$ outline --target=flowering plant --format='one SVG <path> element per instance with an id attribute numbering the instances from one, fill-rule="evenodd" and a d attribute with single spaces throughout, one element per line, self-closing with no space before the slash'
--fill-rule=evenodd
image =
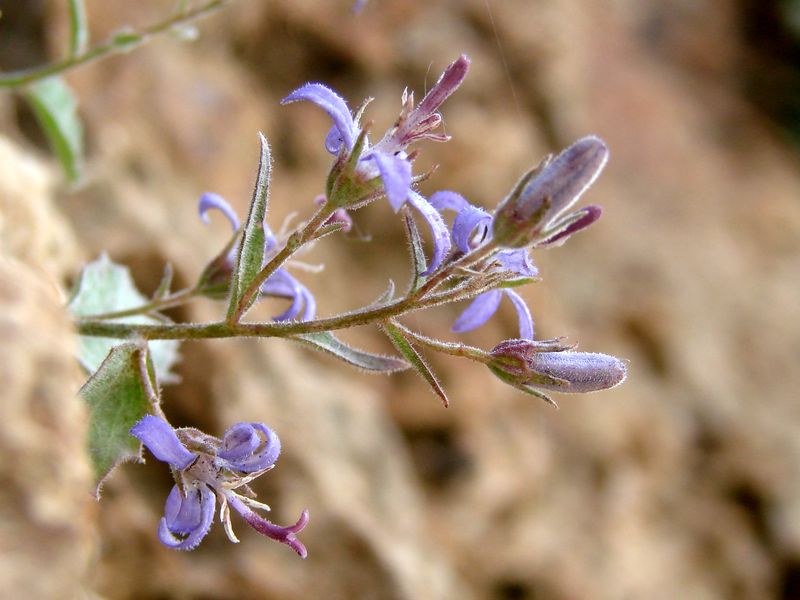
<path id="1" fill-rule="evenodd" d="M 207 222 L 211 211 L 218 211 L 230 222 L 233 232 L 227 244 L 209 260 L 193 286 L 174 291 L 169 267 L 153 297 L 146 298 L 137 291 L 126 269 L 104 257 L 86 266 L 69 303 L 81 341 L 80 360 L 91 376 L 80 392 L 91 408 L 90 448 L 99 486 L 120 461 L 141 457 L 143 445 L 171 470 L 174 480 L 157 533 L 168 548 L 193 550 L 209 531 L 216 508 L 230 541 L 238 541 L 231 526 L 231 508 L 254 529 L 305 556 L 307 551 L 297 536 L 308 521 L 308 510 L 290 527 L 277 526 L 258 514 L 269 507 L 256 500 L 248 484 L 273 468 L 281 450 L 277 435 L 263 423 L 237 423 L 218 438 L 191 428 L 173 428 L 162 413 L 160 382 L 168 382 L 181 340 L 232 337 L 281 337 L 332 355 L 349 364 L 371 372 L 387 373 L 414 368 L 447 406 L 449 398 L 421 351 L 441 352 L 479 362 L 505 383 L 555 405 L 550 393 L 585 393 L 609 388 L 623 381 L 627 371 L 621 360 L 605 354 L 580 352 L 560 339 L 536 340 L 532 314 L 517 288 L 540 280 L 530 252 L 557 246 L 598 220 L 602 211 L 596 206 L 572 208 L 606 165 L 609 150 L 599 137 L 586 136 L 524 175 L 491 213 L 453 191 L 439 191 L 425 198 L 418 184 L 429 175 L 414 173 L 418 142 L 449 140 L 440 130 L 442 104 L 462 84 L 471 64 L 467 56 L 458 57 L 417 105 L 412 92 L 403 92 L 399 117 L 377 141 L 371 141 L 372 126 L 363 121 L 368 100 L 354 112 L 340 95 L 320 83 L 309 83 L 288 94 L 282 103 L 309 102 L 322 109 L 333 121 L 323 145 L 334 156 L 321 196 L 307 204 L 314 212 L 290 231 L 276 235 L 266 222 L 272 161 L 267 139 L 260 134 L 260 161 L 248 214 L 242 222 L 224 199 L 211 191 L 200 196 L 199 217 Z M 411 249 L 408 284 L 399 291 L 392 282 L 380 299 L 340 314 L 319 318 L 312 282 L 299 280 L 291 271 L 297 251 L 350 228 L 355 210 L 384 198 L 402 223 Z M 439 305 L 469 301 L 451 328 L 457 334 L 482 326 L 500 307 L 504 297 L 510 301 L 518 316 L 519 332 L 490 350 L 430 337 L 401 323 L 405 315 Z M 210 323 L 173 323 L 162 311 L 203 296 L 224 303 L 224 316 Z M 376 325 L 396 351 L 393 355 L 374 354 L 345 344 L 332 332 L 360 325 Z M 268 321 L 247 320 L 250 309 L 265 297 L 285 299 L 288 307 Z M 432 242 L 427 252 L 418 225 L 429 228 Z"/>

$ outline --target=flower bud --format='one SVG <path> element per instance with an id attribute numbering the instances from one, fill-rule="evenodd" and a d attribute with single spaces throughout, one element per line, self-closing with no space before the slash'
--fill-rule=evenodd
<path id="1" fill-rule="evenodd" d="M 495 211 L 493 223 L 493 238 L 499 246 L 509 248 L 525 247 L 545 241 L 565 229 L 563 221 L 569 220 L 572 225 L 575 221 L 569 214 L 563 219 L 558 218 L 569 209 L 595 180 L 605 165 L 609 154 L 606 144 L 597 136 L 588 136 L 579 140 L 565 150 L 553 161 L 544 163 L 521 179 L 513 191 L 503 200 Z M 600 212 L 591 211 L 588 218 L 579 219 L 581 228 L 570 227 L 569 235 L 595 221 Z"/>
<path id="2" fill-rule="evenodd" d="M 616 357 L 604 354 L 572 351 L 573 347 L 562 344 L 560 340 L 535 341 L 519 339 L 501 341 L 490 353 L 491 360 L 488 364 L 491 371 L 502 380 L 514 386 L 528 386 L 565 393 L 583 393 L 597 391 L 614 387 L 625 380 L 627 374 L 625 364 Z"/>

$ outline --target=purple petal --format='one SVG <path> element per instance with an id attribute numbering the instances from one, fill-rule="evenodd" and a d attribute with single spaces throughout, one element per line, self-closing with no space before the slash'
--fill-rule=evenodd
<path id="1" fill-rule="evenodd" d="M 467 74 L 471 61 L 466 55 L 461 55 L 458 59 L 448 66 L 438 80 L 426 95 L 416 108 L 413 123 L 414 125 L 418 124 L 421 120 L 436 111 L 443 102 L 460 86 Z"/>
<path id="2" fill-rule="evenodd" d="M 531 361 L 531 369 L 544 376 L 562 380 L 567 383 L 554 385 L 538 382 L 533 377 L 530 385 L 565 393 L 584 393 L 611 388 L 623 382 L 628 374 L 624 363 L 616 357 L 599 353 L 573 352 L 538 352 L 533 355 Z"/>
<path id="3" fill-rule="evenodd" d="M 438 211 L 432 206 L 428 202 L 425 198 L 416 192 L 410 191 L 408 198 L 409 203 L 419 212 L 429 225 L 432 231 L 433 243 L 433 250 L 431 259 L 427 269 L 421 274 L 424 276 L 431 274 L 441 263 L 451 248 L 451 241 L 449 232 L 445 223 Z"/>
<path id="4" fill-rule="evenodd" d="M 158 460 L 167 463 L 178 470 L 186 469 L 195 460 L 196 455 L 188 450 L 179 440 L 174 430 L 164 419 L 151 415 L 146 415 L 130 429 L 130 434 L 140 440 Z"/>
<path id="5" fill-rule="evenodd" d="M 394 211 L 398 212 L 408 197 L 412 180 L 412 173 L 411 164 L 405 157 L 376 151 L 370 154 L 365 160 L 372 160 L 377 167 L 384 185 L 384 189 L 388 200 Z"/>
<path id="6" fill-rule="evenodd" d="M 479 327 L 485 323 L 498 309 L 502 296 L 502 290 L 491 290 L 476 297 L 457 319 L 451 329 L 453 332 L 460 333 L 470 331 Z"/>
<path id="7" fill-rule="evenodd" d="M 458 213 L 472 205 L 461 195 L 453 191 L 443 190 L 432 194 L 429 199 L 429 203 L 440 212 L 447 210 L 451 210 Z"/>
<path id="8" fill-rule="evenodd" d="M 276 321 L 283 321 L 295 319 L 303 306 L 304 308 L 301 320 L 309 320 L 313 318 L 316 310 L 316 302 L 310 291 L 296 280 L 290 273 L 282 268 L 278 268 L 261 286 L 261 295 L 285 298 L 292 300 L 290 307 L 282 313 L 272 318 Z"/>
<path id="9" fill-rule="evenodd" d="M 469 252 L 475 245 L 473 241 L 476 236 L 480 236 L 478 244 L 484 240 L 488 234 L 492 219 L 491 215 L 482 209 L 469 204 L 465 209 L 461 210 L 457 215 L 453 223 L 453 239 L 458 249 L 465 253 Z"/>
<path id="10" fill-rule="evenodd" d="M 264 424 L 253 422 L 255 423 L 240 423 L 230 428 L 226 433 L 223 439 L 223 449 L 216 455 L 225 462 L 224 466 L 237 471 L 248 473 L 260 471 L 271 467 L 277 459 L 281 450 L 281 444 L 277 435 Z M 225 449 L 225 444 L 229 437 L 231 438 L 231 449 Z"/>
<path id="11" fill-rule="evenodd" d="M 563 219 L 560 223 L 553 226 L 553 235 L 545 240 L 536 244 L 536 247 L 545 247 L 558 246 L 562 244 L 575 233 L 589 226 L 599 219 L 602 213 L 602 209 L 598 206 L 590 205 L 572 213 Z"/>
<path id="12" fill-rule="evenodd" d="M 501 265 L 505 269 L 513 272 L 524 277 L 534 277 L 538 276 L 538 268 L 534 265 L 527 249 L 519 249 L 517 250 L 505 250 L 498 253 L 496 259 Z"/>
<path id="13" fill-rule="evenodd" d="M 210 223 L 207 212 L 212 209 L 220 210 L 229 221 L 234 231 L 239 230 L 240 223 L 235 212 L 223 197 L 213 192 L 207 192 L 201 195 L 198 206 L 199 214 L 202 221 L 206 224 Z"/>
<path id="14" fill-rule="evenodd" d="M 165 515 L 159 523 L 158 536 L 160 541 L 168 547 L 179 550 L 192 550 L 199 544 L 208 532 L 213 521 L 216 501 L 214 493 L 204 484 L 188 489 L 186 498 L 182 497 L 178 486 L 173 486 L 165 505 Z M 181 539 L 175 535 L 186 536 Z"/>
<path id="15" fill-rule="evenodd" d="M 269 538 L 282 543 L 286 544 L 291 548 L 302 558 L 306 558 L 307 551 L 304 545 L 297 539 L 296 534 L 300 532 L 307 524 L 309 519 L 309 513 L 305 509 L 298 520 L 294 525 L 287 527 L 278 526 L 265 519 L 253 511 L 242 502 L 236 494 L 229 494 L 228 499 L 230 506 L 234 508 L 246 521 L 255 530 Z"/>
<path id="16" fill-rule="evenodd" d="M 609 154 L 606 144 L 597 136 L 587 136 L 577 141 L 562 152 L 531 181 L 523 191 L 516 204 L 519 215 L 523 218 L 528 218 L 540 208 L 545 198 L 549 198 L 551 203 L 543 222 L 548 223 L 572 206 L 596 179 L 606 164 Z"/>
<path id="17" fill-rule="evenodd" d="M 520 338 L 523 339 L 533 340 L 534 334 L 534 326 L 532 317 L 528 306 L 519 294 L 512 290 L 506 289 L 505 293 L 512 302 L 517 313 L 520 333 Z"/>
<path id="18" fill-rule="evenodd" d="M 304 310 L 300 320 L 305 321 L 311 320 L 314 318 L 316 310 L 316 302 L 313 295 L 306 287 L 301 285 L 300 291 L 304 304 Z"/>
<path id="19" fill-rule="evenodd" d="M 287 104 L 298 101 L 310 101 L 324 110 L 332 120 L 346 149 L 350 150 L 354 143 L 357 133 L 353 118 L 344 99 L 331 89 L 319 83 L 307 83 L 294 91 L 281 101 L 281 104 Z M 326 145 L 330 152 L 331 148 L 328 144 L 335 138 L 330 132 L 326 138 Z"/>

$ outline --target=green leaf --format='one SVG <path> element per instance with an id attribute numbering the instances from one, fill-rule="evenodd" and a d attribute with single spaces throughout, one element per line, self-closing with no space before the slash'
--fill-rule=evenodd
<path id="1" fill-rule="evenodd" d="M 70 56 L 74 57 L 81 54 L 85 51 L 88 44 L 89 35 L 88 24 L 84 0 L 68 0 L 69 8 L 70 34 Z"/>
<path id="2" fill-rule="evenodd" d="M 94 467 L 96 488 L 95 493 L 98 498 L 101 485 L 115 467 L 122 462 L 141 460 L 141 443 L 129 433 L 131 427 L 147 413 L 151 402 L 157 402 L 150 379 L 150 374 L 146 372 L 146 348 L 130 342 L 113 348 L 94 374 L 78 392 L 89 407 L 88 449 Z"/>
<path id="3" fill-rule="evenodd" d="M 58 158 L 69 181 L 77 181 L 81 175 L 83 159 L 83 129 L 77 113 L 77 101 L 71 90 L 61 77 L 50 77 L 31 84 L 23 94 L 31 105 L 37 120 L 47 136 L 51 148 Z"/>
<path id="4" fill-rule="evenodd" d="M 409 369 L 409 364 L 397 357 L 376 354 L 353 348 L 341 341 L 329 332 L 321 332 L 293 336 L 290 338 L 313 348 L 330 354 L 349 364 L 370 372 L 389 373 Z"/>
<path id="5" fill-rule="evenodd" d="M 269 145 L 263 134 L 259 133 L 261 148 L 261 153 L 256 184 L 248 216 L 243 228 L 243 233 L 233 273 L 228 318 L 232 317 L 236 313 L 243 295 L 255 278 L 262 266 L 264 258 L 265 242 L 264 223 L 268 202 L 271 167 L 271 159 Z M 258 297 L 254 295 L 253 302 Z"/>
<path id="6" fill-rule="evenodd" d="M 399 328 L 391 322 L 388 321 L 382 324 L 382 328 L 396 349 L 409 361 L 411 365 L 423 379 L 427 382 L 434 393 L 442 400 L 445 407 L 449 407 L 449 401 L 445 392 L 435 375 L 422 357 L 416 350 Z"/>
<path id="7" fill-rule="evenodd" d="M 421 237 L 416 223 L 408 210 L 404 208 L 404 218 L 406 235 L 408 240 L 413 273 L 409 292 L 417 290 L 421 282 L 421 275 L 426 269 L 426 261 Z"/>
<path id="8" fill-rule="evenodd" d="M 111 261 L 104 253 L 100 258 L 86 266 L 83 270 L 68 308 L 76 316 L 84 317 L 134 308 L 145 304 L 150 301 L 137 290 L 128 269 Z M 121 344 L 124 340 L 86 336 L 80 336 L 79 341 L 79 360 L 90 374 L 95 372 L 113 347 Z M 150 353 L 158 380 L 165 383 L 175 381 L 176 377 L 170 370 L 177 360 L 179 342 L 172 340 L 149 341 Z M 108 320 L 112 322 L 157 324 L 165 322 L 163 317 L 158 318 L 146 315 L 136 315 Z"/>

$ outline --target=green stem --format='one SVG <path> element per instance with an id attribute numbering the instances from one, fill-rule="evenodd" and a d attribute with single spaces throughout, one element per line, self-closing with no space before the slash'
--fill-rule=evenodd
<path id="1" fill-rule="evenodd" d="M 198 291 L 194 288 L 187 288 L 166 297 L 152 301 L 142 305 L 128 309 L 91 315 L 87 315 L 86 319 L 95 320 L 99 320 L 114 319 L 148 313 L 173 307 L 182 304 L 197 295 Z"/>
<path id="2" fill-rule="evenodd" d="M 467 268 L 499 251 L 500 250 L 491 243 L 487 243 L 464 255 L 455 261 L 447 265 L 436 273 L 414 292 L 408 297 L 413 298 L 420 298 L 434 289 L 452 274 L 456 269 L 463 268 Z"/>
<path id="3" fill-rule="evenodd" d="M 178 13 L 163 21 L 154 24 L 138 32 L 119 34 L 115 35 L 108 41 L 76 55 L 68 57 L 60 61 L 39 67 L 14 71 L 0 75 L 0 88 L 16 88 L 54 75 L 63 73 L 79 66 L 110 55 L 128 51 L 144 43 L 149 37 L 160 34 L 173 28 L 209 14 L 224 7 L 232 0 L 211 0 L 197 8 L 184 13 Z"/>
<path id="4" fill-rule="evenodd" d="M 283 248 L 275 255 L 267 263 L 255 277 L 239 301 L 237 309 L 227 322 L 231 323 L 238 323 L 252 300 L 259 291 L 263 282 L 279 268 L 301 247 L 310 240 L 324 222 L 335 212 L 336 208 L 327 203 L 320 208 L 303 228 L 303 229 L 292 234 Z"/>
<path id="5" fill-rule="evenodd" d="M 439 340 L 433 339 L 413 331 L 404 326 L 396 321 L 392 320 L 392 324 L 399 329 L 408 337 L 412 339 L 420 345 L 432 350 L 454 356 L 463 357 L 485 364 L 489 361 L 489 354 L 482 349 L 462 344 L 443 342 Z"/>

